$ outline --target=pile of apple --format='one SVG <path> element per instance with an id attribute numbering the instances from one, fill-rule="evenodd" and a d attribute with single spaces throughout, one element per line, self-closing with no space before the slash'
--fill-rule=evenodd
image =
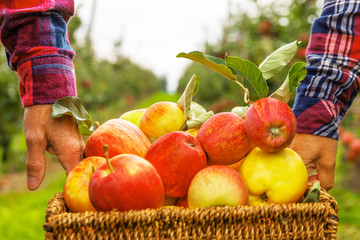
<path id="1" fill-rule="evenodd" d="M 218 113 L 209 118 L 197 129 L 186 129 L 186 118 L 179 104 L 171 102 L 158 102 L 146 109 L 140 109 L 127 112 L 118 119 L 112 119 L 104 123 L 91 134 L 86 143 L 85 153 L 86 157 L 68 175 L 64 188 L 64 197 L 67 207 L 73 212 L 118 210 L 123 211 L 162 207 L 166 205 L 176 205 L 194 209 L 203 207 L 218 206 L 255 205 L 277 203 L 294 203 L 299 201 L 305 193 L 308 182 L 308 175 L 304 163 L 297 153 L 288 148 L 296 132 L 296 120 L 290 107 L 280 100 L 273 98 L 260 98 L 249 107 L 244 118 L 232 112 L 224 112 Z"/>

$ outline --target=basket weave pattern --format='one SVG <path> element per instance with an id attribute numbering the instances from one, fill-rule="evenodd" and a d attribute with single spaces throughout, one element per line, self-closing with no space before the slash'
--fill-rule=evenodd
<path id="1" fill-rule="evenodd" d="M 300 204 L 276 204 L 254 207 L 250 206 L 222 207 L 216 207 L 193 210 L 175 207 L 122 212 L 116 210 L 105 212 L 70 213 L 66 207 L 62 192 L 58 193 L 49 201 L 46 213 L 46 221 L 44 225 L 46 239 L 126 239 L 130 240 L 143 239 L 186 239 L 190 240 L 205 239 L 217 239 L 221 240 L 234 239 L 335 239 L 338 225 L 337 201 L 322 188 L 320 196 L 320 202 Z"/>

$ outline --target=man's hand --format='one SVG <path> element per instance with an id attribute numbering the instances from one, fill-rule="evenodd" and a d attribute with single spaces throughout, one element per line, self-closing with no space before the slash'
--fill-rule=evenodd
<path id="1" fill-rule="evenodd" d="M 65 170 L 67 175 L 70 171 L 82 158 L 84 150 L 84 144 L 75 119 L 70 116 L 63 116 L 59 118 L 51 118 L 52 105 L 33 105 L 35 106 L 26 107 L 24 114 L 24 124 L 25 138 L 27 146 L 27 160 L 26 164 L 27 174 L 27 186 L 29 190 L 34 190 L 38 188 L 45 176 L 46 167 L 45 154 L 45 150 L 52 154 L 57 155 L 58 160 Z"/>
<path id="2" fill-rule="evenodd" d="M 317 176 L 309 178 L 309 181 L 314 180 L 319 180 L 322 187 L 328 190 L 332 188 L 334 184 L 335 170 L 336 160 L 338 141 L 334 139 L 315 135 L 301 133 L 297 133 L 293 141 L 291 148 L 299 154 L 303 160 L 306 166 L 308 172 L 315 170 L 317 171 Z"/>

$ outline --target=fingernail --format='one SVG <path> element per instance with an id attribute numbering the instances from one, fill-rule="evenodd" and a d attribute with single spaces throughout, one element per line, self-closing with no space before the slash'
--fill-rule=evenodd
<path id="1" fill-rule="evenodd" d="M 38 179 L 34 177 L 28 177 L 27 180 L 27 186 L 29 190 L 36 190 L 40 184 L 40 183 L 39 179 Z"/>

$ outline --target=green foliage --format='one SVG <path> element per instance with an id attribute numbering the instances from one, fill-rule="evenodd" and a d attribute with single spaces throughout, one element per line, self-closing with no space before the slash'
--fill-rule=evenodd
<path id="1" fill-rule="evenodd" d="M 281 86 L 283 79 L 286 79 L 290 66 L 294 63 L 300 61 L 304 61 L 304 50 L 307 44 L 312 21 L 319 13 L 319 7 L 315 0 L 307 1 L 302 0 L 280 1 L 263 1 L 249 0 L 245 3 L 250 7 L 240 7 L 238 12 L 231 14 L 224 25 L 222 35 L 218 41 L 214 43 L 206 43 L 203 52 L 208 56 L 214 56 L 220 58 L 225 58 L 225 56 L 238 56 L 249 61 L 262 68 L 261 64 L 265 58 L 275 50 L 288 43 L 297 40 L 301 42 L 298 47 L 296 54 L 289 65 L 281 71 L 268 83 L 269 87 L 269 93 L 273 92 Z M 178 89 L 179 93 L 184 89 L 185 83 L 191 74 L 197 74 L 202 80 L 202 85 L 206 85 L 206 88 L 200 87 L 196 100 L 208 107 L 224 99 L 229 99 L 236 102 L 239 105 L 243 105 L 243 90 L 239 89 L 234 89 L 234 84 L 226 80 L 223 76 L 218 76 L 210 71 L 205 71 L 203 66 L 191 64 L 186 70 L 179 82 Z M 292 106 L 294 95 L 294 90 L 288 103 Z M 256 11 L 248 11 L 251 6 Z M 244 0 L 242 2 L 238 4 L 244 4 Z M 266 80 L 269 77 L 265 75 Z"/>
<path id="2" fill-rule="evenodd" d="M 245 91 L 244 100 L 247 105 L 261 98 L 267 97 L 269 91 L 268 82 L 282 70 L 293 58 L 297 50 L 298 42 L 296 41 L 281 47 L 272 53 L 261 63 L 259 67 L 249 60 L 245 60 L 239 57 L 227 56 L 223 59 L 207 55 L 198 51 L 187 53 L 181 53 L 176 56 L 178 57 L 183 57 L 198 62 L 233 81 L 239 85 Z M 297 62 L 291 67 L 286 79 L 282 79 L 282 84 L 271 96 L 279 99 L 285 102 L 288 102 L 291 94 L 306 75 L 306 62 Z"/>
<path id="3" fill-rule="evenodd" d="M 19 82 L 16 74 L 9 69 L 5 56 L 5 52 L 4 48 L 0 44 L 0 52 L 3 52 L 0 55 L 0 112 L 1 110 L 0 119 L 0 147 L 2 155 L 0 157 L 0 163 L 3 161 L 7 161 L 12 153 L 11 148 L 12 137 L 14 134 L 18 134 L 21 128 L 22 120 L 22 110 L 19 93 L 18 92 L 18 86 Z"/>

